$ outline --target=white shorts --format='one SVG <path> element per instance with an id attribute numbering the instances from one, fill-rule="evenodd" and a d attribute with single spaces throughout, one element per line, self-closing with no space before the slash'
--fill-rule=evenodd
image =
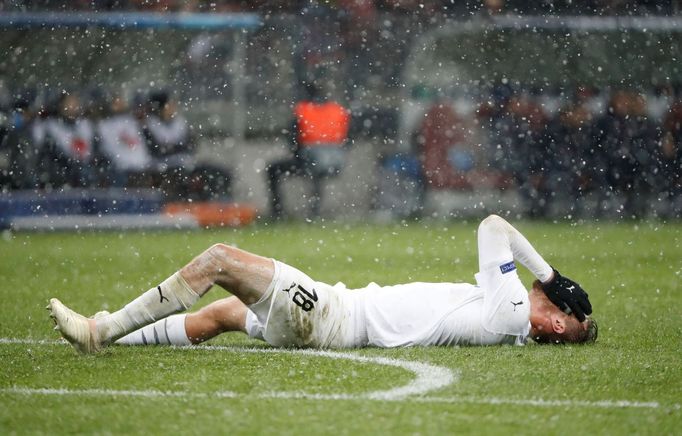
<path id="1" fill-rule="evenodd" d="M 362 310 L 358 310 L 360 293 L 346 290 L 343 284 L 333 286 L 315 281 L 299 270 L 273 259 L 275 272 L 271 284 L 258 302 L 249 306 L 250 311 L 247 315 L 246 329 L 250 337 L 262 339 L 274 346 L 328 348 L 350 348 L 364 346 L 368 342 Z"/>

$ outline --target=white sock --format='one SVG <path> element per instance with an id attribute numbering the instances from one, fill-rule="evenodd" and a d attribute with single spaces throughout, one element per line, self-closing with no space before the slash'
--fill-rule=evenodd
<path id="1" fill-rule="evenodd" d="M 177 315 L 172 315 L 148 325 L 129 334 L 117 340 L 115 344 L 124 345 L 165 345 L 184 346 L 193 345 L 186 333 L 185 324 L 186 313 Z"/>
<path id="2" fill-rule="evenodd" d="M 178 271 L 158 286 L 147 291 L 120 310 L 95 321 L 100 340 L 104 343 L 109 343 L 125 335 L 172 314 L 184 311 L 190 308 L 201 297 L 193 291 L 182 277 Z"/>

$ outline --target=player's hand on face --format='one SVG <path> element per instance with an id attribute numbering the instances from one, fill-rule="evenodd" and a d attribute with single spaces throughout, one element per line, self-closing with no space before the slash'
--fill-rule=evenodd
<path id="1" fill-rule="evenodd" d="M 572 280 L 560 275 L 558 271 L 554 268 L 554 277 L 549 281 L 542 284 L 542 289 L 549 299 L 554 304 L 567 314 L 574 314 L 580 322 L 585 321 L 585 316 L 592 313 L 592 309 L 588 294 L 584 291 L 580 285 Z"/>

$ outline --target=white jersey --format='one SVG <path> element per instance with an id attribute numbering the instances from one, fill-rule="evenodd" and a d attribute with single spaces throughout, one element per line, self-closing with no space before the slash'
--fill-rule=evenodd
<path id="1" fill-rule="evenodd" d="M 446 346 L 463 345 L 524 344 L 530 331 L 528 294 L 519 279 L 513 263 L 504 265 L 506 272 L 491 270 L 477 274 L 478 285 L 462 283 L 413 283 L 382 287 L 374 283 L 362 289 L 348 290 L 341 282 L 333 286 L 311 280 L 308 276 L 292 267 L 276 262 L 277 273 L 268 296 L 262 303 L 251 306 L 251 310 L 260 315 L 249 318 L 251 336 L 265 339 L 273 345 L 336 347 L 354 347 L 375 346 L 383 348 L 438 345 Z M 287 290 L 294 288 L 301 283 L 306 283 L 305 288 L 313 291 L 319 300 L 305 316 L 311 318 L 304 323 L 316 327 L 312 329 L 301 328 L 298 317 L 289 318 L 291 314 L 299 311 L 291 302 L 292 292 Z M 302 336 L 298 330 L 319 330 L 317 338 Z M 269 297 L 275 297 L 274 303 Z"/>
<path id="2" fill-rule="evenodd" d="M 500 217 L 490 217 L 479 226 L 479 272 L 476 276 L 477 285 L 462 283 L 413 283 L 382 287 L 373 283 L 362 289 L 348 290 L 342 283 L 332 286 L 315 281 L 297 269 L 275 261 L 275 272 L 272 283 L 259 302 L 249 306 L 251 312 L 247 316 L 246 329 L 250 336 L 264 339 L 273 345 L 343 348 L 368 346 L 391 347 L 440 345 L 444 346 L 465 345 L 524 344 L 530 333 L 530 303 L 527 290 L 519 279 L 514 262 L 515 258 L 533 272 L 538 279 L 545 280 L 551 276 L 552 270 L 520 233 Z"/>
<path id="3" fill-rule="evenodd" d="M 391 347 L 439 345 L 443 346 L 464 345 L 524 344 L 530 329 L 529 316 L 530 310 L 527 292 L 519 280 L 515 271 L 508 272 L 508 277 L 492 272 L 477 274 L 478 286 L 465 283 L 413 283 L 381 287 L 374 283 L 362 289 L 346 292 L 360 292 L 356 306 L 362 313 L 366 330 L 366 345 L 381 347 Z"/>

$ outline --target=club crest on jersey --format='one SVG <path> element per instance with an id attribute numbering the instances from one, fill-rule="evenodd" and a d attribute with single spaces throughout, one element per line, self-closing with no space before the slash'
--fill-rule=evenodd
<path id="1" fill-rule="evenodd" d="M 501 265 L 500 268 L 500 269 L 503 275 L 507 273 L 516 270 L 516 267 L 514 262 L 512 261 Z"/>

